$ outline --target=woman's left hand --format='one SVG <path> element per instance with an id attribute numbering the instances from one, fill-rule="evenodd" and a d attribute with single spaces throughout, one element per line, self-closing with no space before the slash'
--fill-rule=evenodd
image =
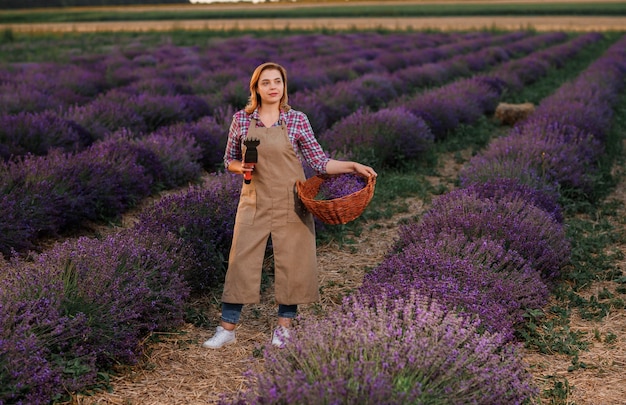
<path id="1" fill-rule="evenodd" d="M 369 177 L 372 176 L 376 177 L 378 175 L 377 174 L 374 170 L 374 169 L 368 166 L 358 163 L 355 162 L 355 166 L 354 169 L 356 173 L 365 177 Z"/>
<path id="2" fill-rule="evenodd" d="M 350 161 L 341 161 L 333 159 L 330 159 L 326 166 L 326 173 L 331 175 L 335 174 L 354 173 L 365 177 L 378 176 L 374 169 L 370 167 L 356 162 Z"/>

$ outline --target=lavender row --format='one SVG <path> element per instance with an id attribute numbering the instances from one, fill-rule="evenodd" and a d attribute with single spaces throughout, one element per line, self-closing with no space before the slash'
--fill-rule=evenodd
<path id="1" fill-rule="evenodd" d="M 431 65 L 425 65 L 415 70 L 415 81 L 427 79 L 434 84 L 441 84 L 455 75 L 462 75 L 464 70 L 484 69 L 487 65 L 509 60 L 485 74 L 455 81 L 447 85 L 423 92 L 390 100 L 389 106 L 376 111 L 361 109 L 340 120 L 330 129 L 319 135 L 320 143 L 335 156 L 349 156 L 356 160 L 368 162 L 378 167 L 384 166 L 391 167 L 398 166 L 407 161 L 428 160 L 435 140 L 440 139 L 463 123 L 471 123 L 486 114 L 492 113 L 505 90 L 516 90 L 521 83 L 530 84 L 546 74 L 549 68 L 561 66 L 581 50 L 602 38 L 598 33 L 591 33 L 577 37 L 565 43 L 553 46 L 519 59 L 511 60 L 511 52 L 509 48 L 529 52 L 541 43 L 547 43 L 564 40 L 563 33 L 523 39 L 503 47 L 487 48 L 479 52 Z M 467 63 L 473 60 L 483 60 L 484 66 Z M 540 59 L 542 69 L 537 68 Z"/>
<path id="2" fill-rule="evenodd" d="M 42 115 L 43 121 L 36 121 L 28 114 L 8 117 L 7 122 L 15 124 L 22 118 L 21 126 L 28 130 L 39 130 L 59 134 L 66 130 L 76 139 L 84 139 L 88 137 L 75 122 L 91 122 L 90 136 L 104 137 L 115 129 L 128 135 L 125 142 L 136 146 L 122 146 L 132 150 L 134 158 L 113 167 L 107 153 L 98 152 L 98 148 L 106 148 L 111 146 L 94 146 L 75 155 L 53 152 L 50 156 L 38 158 L 32 156 L 19 160 L 13 160 L 1 166 L 6 173 L 0 204 L 6 214 L 0 225 L 4 237 L 0 238 L 0 252 L 8 256 L 12 248 L 20 252 L 32 247 L 32 242 L 39 236 L 54 235 L 83 221 L 115 217 L 137 201 L 157 189 L 172 187 L 194 179 L 199 174 L 198 162 L 207 170 L 211 171 L 220 164 L 223 150 L 225 127 L 210 117 L 194 122 L 189 122 L 207 113 L 205 106 L 196 99 L 185 96 L 135 96 L 115 90 L 86 105 L 71 107 L 67 113 L 73 120 L 65 120 L 46 113 Z M 490 37 L 464 41 L 437 55 L 443 55 L 450 51 L 477 47 L 495 40 Z M 176 147 L 168 159 L 163 149 L 158 157 L 151 156 L 151 150 L 145 151 L 145 144 L 156 148 L 157 141 L 164 146 L 168 141 Z M 142 138 L 136 134 L 148 130 L 147 123 L 151 123 L 149 129 L 157 129 L 148 138 Z M 496 40 L 508 40 L 526 36 L 516 33 Z M 538 41 L 562 39 L 558 34 L 544 38 L 539 36 Z M 187 142 L 190 154 L 186 157 L 181 146 Z M 107 141 L 102 145 L 119 145 L 118 141 Z M 166 168 L 158 160 L 167 159 L 169 164 Z M 177 168 L 173 166 L 174 156 L 180 162 Z M 193 146 L 193 140 L 199 148 L 201 156 Z M 37 133 L 36 139 L 44 138 L 43 133 Z M 526 49 L 537 40 L 524 45 Z M 167 123 L 182 121 L 171 126 Z M 513 44 L 519 50 L 520 44 Z"/>
<path id="3" fill-rule="evenodd" d="M 427 402 L 431 399 L 452 403 L 525 403 L 538 393 L 522 361 L 513 333 L 515 326 L 521 324 L 525 310 L 544 306 L 559 270 L 569 261 L 569 246 L 560 217 L 554 179 L 538 175 L 532 166 L 519 169 L 520 177 L 494 170 L 488 181 L 476 181 L 438 198 L 420 221 L 402 226 L 395 246 L 381 264 L 366 275 L 360 288 L 344 300 L 341 308 L 326 319 L 308 317 L 302 320 L 286 350 L 265 349 L 265 370 L 248 374 L 249 388 L 227 403 L 271 403 L 321 401 L 341 398 L 341 403 L 376 403 L 384 398 L 386 403 Z M 626 71 L 625 36 L 573 82 L 564 85 L 552 96 L 543 101 L 538 111 L 522 127 L 534 120 L 572 126 L 570 110 L 588 115 L 610 110 L 624 85 L 623 78 Z M 595 91 L 602 100 L 593 99 L 582 109 L 579 101 Z M 503 146 L 515 160 L 517 143 Z M 606 129 L 608 114 L 601 114 L 596 123 Z M 550 115 L 552 102 L 562 106 L 561 113 Z M 588 149 L 581 148 L 576 157 L 581 159 Z M 536 138 L 526 140 L 532 144 Z"/>
<path id="4" fill-rule="evenodd" d="M 342 63 L 322 63 L 313 72 L 318 72 L 313 83 L 343 80 L 371 69 L 384 69 L 384 65 L 378 64 L 373 59 L 383 51 L 388 53 L 390 48 L 407 52 L 424 47 L 431 47 L 477 35 L 426 34 L 422 33 L 387 35 L 361 33 L 353 35 L 308 35 L 269 39 L 248 37 L 209 42 L 204 50 L 194 47 L 178 47 L 165 44 L 153 50 L 140 44 L 132 44 L 124 48 L 114 48 L 107 54 L 94 54 L 71 58 L 71 62 L 66 64 L 43 63 L 13 64 L 0 71 L 0 110 L 9 113 L 65 110 L 72 106 L 86 104 L 109 90 L 118 89 L 137 94 L 145 92 L 156 95 L 191 94 L 206 94 L 217 93 L 225 87 L 244 82 L 249 75 L 249 70 L 243 68 L 266 59 L 280 58 L 315 66 L 315 61 L 323 55 L 341 56 L 346 58 Z M 371 45 L 367 54 L 363 53 L 366 45 Z M 366 62 L 368 67 L 357 67 Z"/>
<path id="5" fill-rule="evenodd" d="M 577 80 L 567 83 L 551 96 L 543 100 L 530 118 L 516 125 L 508 136 L 493 141 L 485 151 L 471 160 L 460 176 L 461 184 L 467 186 L 477 182 L 491 181 L 494 173 L 506 173 L 510 177 L 523 179 L 525 183 L 534 184 L 538 182 L 558 187 L 563 190 L 574 189 L 587 193 L 593 188 L 594 175 L 598 172 L 598 159 L 604 152 L 604 143 L 614 114 L 613 108 L 624 86 L 625 60 L 623 46 L 626 41 L 622 39 L 612 46 L 603 57 L 591 64 Z"/>
<path id="6" fill-rule="evenodd" d="M 45 157 L 28 156 L 18 161 L 0 162 L 0 210 L 4 213 L 0 219 L 0 253 L 8 257 L 13 251 L 22 252 L 33 247 L 33 241 L 44 236 L 54 236 L 63 231 L 80 225 L 88 220 L 116 219 L 122 213 L 142 199 L 159 190 L 172 188 L 199 179 L 202 172 L 199 163 L 200 151 L 188 133 L 169 135 L 155 134 L 139 140 L 131 139 L 123 130 L 103 143 L 98 143 L 77 154 L 51 152 Z"/>
<path id="7" fill-rule="evenodd" d="M 493 112 L 502 93 L 507 89 L 514 89 L 521 82 L 529 84 L 544 76 L 550 67 L 557 67 L 584 48 L 600 40 L 603 35 L 596 33 L 588 33 L 580 36 L 564 44 L 554 46 L 509 63 L 497 68 L 492 72 L 474 77 L 459 80 L 449 85 L 440 87 L 393 104 L 404 107 L 427 123 L 436 138 L 444 138 L 448 132 L 465 123 L 472 123 L 485 114 Z M 540 60 L 541 69 L 536 68 Z"/>
<path id="8" fill-rule="evenodd" d="M 98 382 L 98 372 L 109 369 L 114 364 L 133 364 L 140 358 L 145 337 L 153 331 L 163 331 L 180 326 L 183 321 L 184 307 L 191 291 L 213 287 L 223 278 L 225 258 L 229 250 L 241 178 L 230 174 L 215 174 L 203 185 L 166 197 L 140 214 L 136 224 L 132 227 L 102 238 L 82 238 L 56 244 L 44 253 L 32 254 L 29 260 L 15 257 L 6 262 L 0 259 L 0 369 L 0 403 L 46 404 L 69 391 L 80 391 Z"/>
<path id="9" fill-rule="evenodd" d="M 330 128 L 337 122 L 366 105 L 368 108 L 377 109 L 384 106 L 393 99 L 410 94 L 423 87 L 437 85 L 456 77 L 470 74 L 474 70 L 485 69 L 491 63 L 495 63 L 533 51 L 550 43 L 562 41 L 567 37 L 563 34 L 551 33 L 528 38 L 526 33 L 511 33 L 500 37 L 469 40 L 433 49 L 425 49 L 419 54 L 421 62 L 390 72 L 370 72 L 362 75 L 355 80 L 343 81 L 295 94 L 291 99 L 292 103 L 307 114 L 316 133 L 322 133 Z M 486 59 L 485 64 L 475 62 Z"/>
<path id="10" fill-rule="evenodd" d="M 611 123 L 613 107 L 624 86 L 623 76 L 626 71 L 625 36 L 573 81 L 563 85 L 551 96 L 543 100 L 538 109 L 525 121 L 512 129 L 510 135 L 493 140 L 487 149 L 472 159 L 460 173 L 461 188 L 439 197 L 419 222 L 402 226 L 396 243 L 389 257 L 376 269 L 366 276 L 361 290 L 370 295 L 406 296 L 409 291 L 420 291 L 478 317 L 486 330 L 501 333 L 512 339 L 515 325 L 523 322 L 522 313 L 529 308 L 541 307 L 547 300 L 549 289 L 558 279 L 560 270 L 570 261 L 570 246 L 565 234 L 561 209 L 558 203 L 560 192 L 569 188 L 588 190 L 594 184 L 571 181 L 587 176 L 603 152 L 600 146 Z M 585 121 L 571 122 L 577 114 L 598 118 L 593 125 Z M 581 109 L 579 101 L 591 94 L 598 95 Z"/>
<path id="11" fill-rule="evenodd" d="M 75 65 L 54 66 L 46 65 L 28 67 L 5 78 L 4 92 L 16 92 L 3 100 L 13 103 L 0 109 L 7 112 L 0 117 L 0 154 L 5 160 L 12 156 L 34 153 L 43 155 L 51 148 L 61 148 L 66 151 L 79 150 L 121 128 L 125 128 L 137 133 L 148 133 L 172 123 L 189 122 L 210 114 L 222 119 L 230 112 L 225 105 L 239 108 L 245 104 L 248 92 L 244 83 L 249 72 L 235 72 L 230 65 L 227 71 L 214 71 L 203 65 L 201 61 L 191 61 L 182 54 L 186 50 L 162 48 L 149 55 L 141 53 L 128 60 L 117 61 L 112 57 L 90 68 L 89 63 L 77 61 Z M 468 39 L 461 37 L 450 44 L 440 46 L 444 38 L 433 35 L 429 42 L 423 34 L 409 37 L 408 46 L 401 47 L 394 36 L 370 38 L 379 48 L 357 47 L 344 38 L 345 53 L 341 55 L 342 62 L 313 64 L 308 60 L 287 62 L 289 68 L 294 70 L 290 84 L 291 91 L 347 80 L 366 73 L 388 73 L 396 67 L 451 55 L 478 46 L 478 43 L 498 41 L 500 37 L 484 34 L 480 37 Z M 52 98 L 43 111 L 26 100 L 30 97 L 36 98 L 44 95 Z M 61 98 L 77 86 L 76 92 L 84 93 L 84 98 L 61 102 Z M 245 60 L 249 52 L 242 51 L 238 56 L 241 60 L 241 66 L 252 66 L 257 60 Z M 280 57 L 280 47 L 266 50 L 270 59 Z M 255 49 L 270 47 L 265 41 L 258 39 Z M 217 57 L 225 50 L 218 47 L 210 52 Z M 308 56 L 315 61 L 330 56 Z M 116 75 L 126 76 L 124 80 L 113 80 Z M 79 79 L 70 84 L 71 74 Z M 43 69 L 53 72 L 44 76 Z M 182 61 L 171 59 L 182 56 Z M 387 47 L 393 48 L 396 52 L 388 51 Z"/>

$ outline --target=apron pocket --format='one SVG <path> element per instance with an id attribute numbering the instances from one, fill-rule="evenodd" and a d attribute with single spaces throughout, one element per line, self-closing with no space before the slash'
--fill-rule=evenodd
<path id="1" fill-rule="evenodd" d="M 289 193 L 289 204 L 288 217 L 287 215 L 288 222 L 305 222 L 306 218 L 308 214 L 308 211 L 298 196 L 295 186 Z"/>
<path id="2" fill-rule="evenodd" d="M 235 223 L 239 223 L 249 225 L 253 225 L 256 212 L 256 190 L 252 187 L 247 187 L 243 186 L 241 193 L 236 216 Z"/>

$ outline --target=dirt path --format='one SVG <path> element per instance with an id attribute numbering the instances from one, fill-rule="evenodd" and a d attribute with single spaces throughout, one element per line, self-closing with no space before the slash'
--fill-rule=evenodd
<path id="1" fill-rule="evenodd" d="M 527 352 L 525 357 L 535 376 L 536 384 L 543 389 L 553 389 L 555 381 L 564 381 L 566 378 L 571 390 L 567 399 L 567 404 L 588 405 L 626 405 L 626 312 L 624 308 L 611 310 L 608 315 L 600 321 L 591 321 L 583 319 L 580 315 L 578 308 L 573 308 L 570 323 L 571 333 L 582 333 L 582 340 L 588 343 L 588 350 L 580 351 L 577 360 L 578 364 L 574 366 L 572 357 L 558 354 L 544 355 L 534 352 Z M 616 165 L 613 169 L 613 174 L 620 181 L 607 200 L 621 203 L 616 215 L 612 217 L 612 224 L 621 237 L 612 245 L 608 247 L 610 251 L 622 251 L 625 256 L 616 264 L 622 272 L 622 277 L 626 276 L 626 206 L 622 203 L 626 202 L 626 166 Z M 623 295 L 615 290 L 620 285 L 614 281 L 597 281 L 578 293 L 585 298 L 607 296 L 607 290 L 614 297 L 623 299 Z M 554 299 L 545 308 L 560 304 Z M 607 297 L 603 302 L 609 301 Z M 623 148 L 626 148 L 625 140 Z"/>
<path id="2" fill-rule="evenodd" d="M 186 30 L 215 30 L 220 31 L 243 30 L 318 30 L 322 29 L 337 30 L 359 29 L 364 30 L 380 29 L 395 30 L 427 30 L 460 31 L 482 29 L 517 30 L 534 29 L 538 31 L 575 31 L 579 32 L 600 31 L 626 31 L 626 17 L 565 17 L 547 16 L 545 17 L 437 17 L 419 18 L 415 17 L 397 18 L 298 18 L 206 20 L 152 21 L 91 22 L 71 23 L 5 24 L 0 24 L 0 31 L 9 30 L 18 33 L 34 33 L 55 32 L 60 33 L 109 32 L 136 32 Z"/>

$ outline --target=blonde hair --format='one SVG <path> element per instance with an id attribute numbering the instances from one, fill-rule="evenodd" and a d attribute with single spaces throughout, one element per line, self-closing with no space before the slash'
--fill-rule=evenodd
<path id="1" fill-rule="evenodd" d="M 261 100 L 257 90 L 260 77 L 263 71 L 272 69 L 280 71 L 284 85 L 283 95 L 280 101 L 280 110 L 285 111 L 289 111 L 291 107 L 288 104 L 287 81 L 287 76 L 286 69 L 282 66 L 273 62 L 267 62 L 258 66 L 253 73 L 250 80 L 250 96 L 247 104 L 244 110 L 246 113 L 251 114 L 255 109 L 261 105 Z"/>

